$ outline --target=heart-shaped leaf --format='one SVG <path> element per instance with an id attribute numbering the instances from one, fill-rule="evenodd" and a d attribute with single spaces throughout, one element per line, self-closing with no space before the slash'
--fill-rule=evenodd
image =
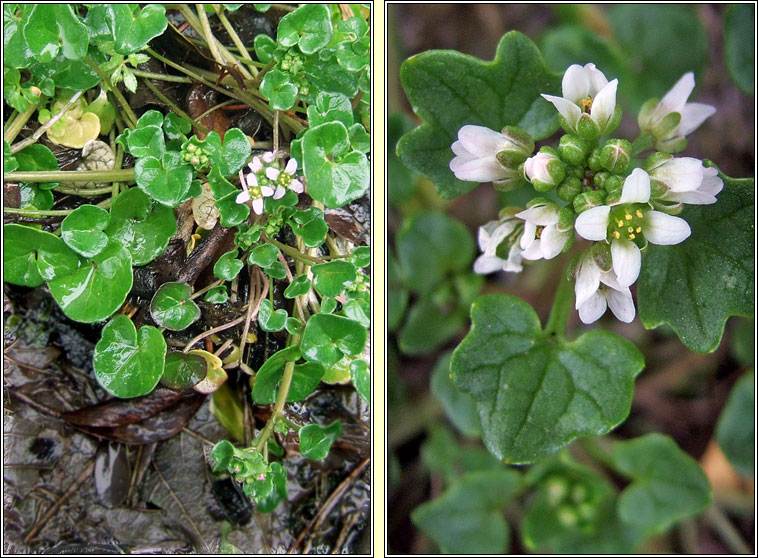
<path id="1" fill-rule="evenodd" d="M 115 312 L 123 303 L 132 286 L 133 279 L 131 258 L 128 251 L 117 241 L 110 239 L 106 247 L 86 264 L 71 273 L 58 276 L 48 283 L 51 293 L 67 316 L 77 321 L 88 323 L 102 321 Z"/>
<path id="2" fill-rule="evenodd" d="M 130 253 L 135 266 L 145 265 L 163 253 L 171 238 L 176 233 L 176 221 L 173 211 L 164 205 L 153 201 L 144 192 L 137 188 L 130 188 L 118 196 L 112 203 L 109 224 L 105 231 L 106 234 L 122 243 Z"/>
<path id="3" fill-rule="evenodd" d="M 162 34 L 167 28 L 167 21 L 165 13 L 165 7 L 159 4 L 149 4 L 135 13 L 133 4 L 108 4 L 107 9 L 110 13 L 112 30 L 115 43 L 115 50 L 120 54 L 128 55 L 139 51 L 146 47 L 150 40 Z"/>
<path id="4" fill-rule="evenodd" d="M 319 362 L 327 366 L 331 366 L 338 362 L 344 355 L 356 355 L 361 353 L 365 346 L 367 338 L 367 330 L 358 321 L 322 312 L 311 317 L 305 326 L 301 343 L 302 354 L 307 360 Z"/>
<path id="5" fill-rule="evenodd" d="M 304 155 L 303 168 L 308 187 L 308 193 L 316 200 L 331 208 L 339 207 L 363 195 L 368 188 L 370 167 L 367 158 L 363 153 L 351 149 L 348 130 L 346 126 L 340 122 L 328 122 L 308 130 L 303 137 L 303 151 Z"/>
<path id="6" fill-rule="evenodd" d="M 232 281 L 239 273 L 244 265 L 243 261 L 237 259 L 238 250 L 236 249 L 222 254 L 214 265 L 213 271 L 215 277 L 228 281 Z"/>
<path id="7" fill-rule="evenodd" d="M 241 190 L 235 187 L 227 180 L 222 176 L 218 167 L 214 167 L 208 175 L 208 182 L 211 188 L 219 212 L 221 225 L 225 227 L 230 227 L 238 225 L 246 220 L 250 212 L 250 208 L 245 204 L 237 204 L 236 199 Z"/>
<path id="8" fill-rule="evenodd" d="M 192 185 L 193 168 L 183 162 L 181 155 L 177 152 L 170 151 L 165 153 L 163 161 L 151 156 L 139 158 L 135 165 L 135 179 L 138 185 L 144 192 L 157 201 L 170 207 L 175 207 L 189 198 L 188 194 Z"/>
<path id="9" fill-rule="evenodd" d="M 323 211 L 318 208 L 312 207 L 305 210 L 299 210 L 294 213 L 290 223 L 291 228 L 295 234 L 302 237 L 305 245 L 309 247 L 317 247 L 322 245 L 326 238 L 328 231 L 328 226 L 324 218 Z"/>
<path id="10" fill-rule="evenodd" d="M 294 298 L 305 294 L 311 289 L 311 281 L 304 273 L 295 277 L 288 287 L 285 289 L 284 294 L 285 298 Z"/>
<path id="11" fill-rule="evenodd" d="M 257 265 L 263 268 L 270 267 L 273 263 L 277 261 L 279 252 L 277 247 L 271 244 L 266 243 L 255 247 L 250 253 L 248 259 L 248 263 Z"/>
<path id="12" fill-rule="evenodd" d="M 236 175 L 245 164 L 252 153 L 252 148 L 250 142 L 245 134 L 238 128 L 233 128 L 226 131 L 221 149 L 218 154 L 212 154 L 211 157 L 215 165 L 219 168 L 221 175 L 226 177 Z"/>
<path id="13" fill-rule="evenodd" d="M 299 431 L 299 447 L 301 455 L 309 459 L 316 460 L 323 460 L 328 455 L 332 445 L 339 437 L 342 430 L 340 420 L 336 420 L 328 425 L 324 426 L 314 423 L 303 426 Z"/>
<path id="14" fill-rule="evenodd" d="M 293 346 L 282 350 L 272 355 L 257 372 L 252 394 L 253 401 L 259 404 L 275 403 L 278 387 L 282 379 L 286 363 L 296 361 L 300 356 L 299 347 Z M 306 363 L 293 366 L 293 376 L 287 398 L 288 402 L 299 401 L 311 394 L 319 384 L 324 374 L 324 367 L 318 363 Z"/>
<path id="15" fill-rule="evenodd" d="M 225 285 L 220 285 L 210 289 L 203 298 L 203 301 L 212 303 L 217 304 L 222 304 L 228 301 L 228 294 L 227 289 Z"/>
<path id="16" fill-rule="evenodd" d="M 265 299 L 260 302 L 258 317 L 258 322 L 262 330 L 268 332 L 275 332 L 280 331 L 285 328 L 286 321 L 288 316 L 287 311 L 284 309 L 273 310 L 273 306 L 270 300 Z"/>
<path id="17" fill-rule="evenodd" d="M 205 359 L 200 356 L 193 354 L 188 354 L 181 352 L 172 352 L 166 355 L 163 374 L 160 380 L 162 384 L 170 388 L 177 389 L 186 389 L 192 387 L 205 378 L 207 366 Z"/>
<path id="18" fill-rule="evenodd" d="M 734 315 L 749 317 L 754 315 L 754 239 L 754 179 L 734 179 L 720 175 L 725 184 L 716 204 L 708 205 L 686 206 L 681 215 L 690 225 L 693 234 L 684 242 L 671 246 L 650 245 L 644 261 L 637 288 L 639 311 L 643 326 L 653 328 L 665 323 L 671 327 L 687 347 L 694 351 L 704 353 L 714 351 L 719 345 L 727 318 Z"/>
<path id="19" fill-rule="evenodd" d="M 347 285 L 355 280 L 357 276 L 355 266 L 351 263 L 347 261 L 336 260 L 330 262 L 314 265 L 311 269 L 313 273 L 313 286 L 322 296 L 335 297 L 344 291 Z"/>
<path id="20" fill-rule="evenodd" d="M 644 366 L 643 357 L 634 345 L 614 334 L 601 330 L 588 331 L 573 342 L 544 335 L 537 314 L 530 305 L 514 296 L 494 294 L 481 296 L 474 301 L 471 310 L 472 328 L 455 351 L 451 363 L 451 377 L 456 388 L 473 396 L 479 412 L 485 445 L 497 458 L 509 463 L 529 463 L 555 452 L 579 436 L 602 435 L 625 419 L 630 409 L 634 379 Z"/>
<path id="21" fill-rule="evenodd" d="M 342 122 L 346 127 L 350 127 L 353 123 L 353 111 L 350 100 L 347 96 L 339 93 L 320 92 L 316 98 L 316 102 L 308 107 L 307 111 L 308 119 L 308 123 L 311 128 L 327 122 L 336 121 Z"/>
<path id="22" fill-rule="evenodd" d="M 126 142 L 128 150 L 134 157 L 139 158 L 151 156 L 159 160 L 163 158 L 166 149 L 163 130 L 161 126 L 163 118 L 161 114 L 156 111 L 147 111 L 146 116 L 150 113 L 157 113 L 161 118 L 161 123 L 156 125 L 152 124 L 148 125 L 138 122 L 138 128 L 131 130 L 126 138 Z M 144 119 L 145 115 L 140 118 L 140 122 Z"/>
<path id="23" fill-rule="evenodd" d="M 558 129 L 557 113 L 539 94 L 560 95 L 561 77 L 547 70 L 537 48 L 529 38 L 517 31 L 506 33 L 499 44 L 493 61 L 487 62 L 453 51 L 429 51 L 410 58 L 402 65 L 400 74 L 402 85 L 411 104 L 423 124 L 402 137 L 398 143 L 397 150 L 402 161 L 410 168 L 430 178 L 441 195 L 449 199 L 470 191 L 477 184 L 456 179 L 448 167 L 453 155 L 451 147 L 463 125 L 479 125 L 498 131 L 507 125 L 518 126 L 530 133 L 535 140 L 543 139 Z"/>
<path id="24" fill-rule="evenodd" d="M 15 156 L 18 166 L 18 171 L 56 171 L 60 170 L 56 157 L 48 147 L 40 144 L 34 144 L 19 151 Z M 42 190 L 51 190 L 60 184 L 56 182 L 42 182 L 40 183 L 34 183 L 34 186 Z"/>
<path id="25" fill-rule="evenodd" d="M 103 329 L 100 341 L 95 346 L 93 365 L 96 377 L 101 386 L 114 396 L 121 398 L 137 397 L 151 392 L 157 384 L 163 373 L 166 344 L 160 330 L 152 326 L 142 326 L 138 333 L 132 321 L 126 315 L 118 314 Z"/>
<path id="26" fill-rule="evenodd" d="M 356 268 L 363 268 L 367 267 L 371 265 L 371 246 L 357 246 L 350 254 L 350 260 Z"/>
<path id="27" fill-rule="evenodd" d="M 58 237 L 50 233 L 22 225 L 16 224 L 8 224 L 3 226 L 3 254 L 4 280 L 10 283 L 30 287 L 35 287 L 59 275 L 64 275 L 74 272 L 79 266 L 79 257 Z"/>
<path id="28" fill-rule="evenodd" d="M 185 329 L 200 317 L 201 311 L 197 305 L 191 298 L 192 290 L 190 286 L 185 283 L 177 282 L 170 282 L 162 285 L 155 294 L 150 305 L 150 313 L 157 324 L 168 329 L 178 331 Z"/>
<path id="29" fill-rule="evenodd" d="M 321 4 L 303 4 L 295 11 L 286 15 L 280 20 L 277 32 L 277 41 L 281 46 L 290 47 L 298 44 L 301 51 L 306 54 L 311 54 L 324 47 L 330 42 L 333 30 L 328 7 Z"/>
<path id="30" fill-rule="evenodd" d="M 298 88 L 292 79 L 291 74 L 274 69 L 266 73 L 260 87 L 261 94 L 268 100 L 272 110 L 289 110 L 294 105 L 297 98 Z"/>
<path id="31" fill-rule="evenodd" d="M 723 17 L 724 37 L 724 46 L 726 66 L 733 81 L 742 91 L 750 95 L 754 95 L 755 61 L 755 38 L 751 23 L 755 21 L 755 6 L 748 4 L 730 4 Z"/>
<path id="32" fill-rule="evenodd" d="M 357 392 L 369 405 L 371 401 L 371 377 L 369 364 L 363 360 L 355 360 L 351 362 L 350 369 L 351 380 Z"/>
<path id="33" fill-rule="evenodd" d="M 682 451 L 671 438 L 657 433 L 653 433 L 632 440 L 614 443 L 612 456 L 616 470 L 634 481 L 621 492 L 618 503 L 619 516 L 626 523 L 637 527 L 649 535 L 664 532 L 677 522 L 700 513 L 711 503 L 711 490 L 708 480 L 697 461 Z"/>
<path id="34" fill-rule="evenodd" d="M 63 4 L 38 4 L 31 9 L 24 30 L 24 35 L 28 47 L 40 62 L 50 62 L 57 56 L 59 51 L 68 59 L 77 60 L 85 57 L 89 43 L 89 36 L 86 27 L 74 13 L 71 5 Z"/>
<path id="35" fill-rule="evenodd" d="M 64 219 L 61 225 L 61 238 L 73 250 L 85 257 L 93 257 L 105 248 L 108 242 L 108 235 L 103 232 L 109 224 L 109 213 L 102 208 L 89 204 L 85 204 L 78 207 Z"/>

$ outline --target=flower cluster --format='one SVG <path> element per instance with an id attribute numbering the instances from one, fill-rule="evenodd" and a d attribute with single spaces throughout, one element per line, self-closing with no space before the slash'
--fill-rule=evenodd
<path id="1" fill-rule="evenodd" d="M 260 156 L 255 156 L 248 166 L 250 172 L 246 174 L 240 171 L 240 181 L 243 191 L 238 194 L 236 202 L 243 205 L 252 199 L 252 207 L 255 213 L 259 215 L 264 212 L 264 199 L 268 197 L 275 199 L 280 199 L 290 190 L 298 194 L 304 191 L 303 183 L 297 178 L 296 173 L 298 164 L 296 159 L 290 158 L 283 171 L 279 167 L 273 152 L 268 152 Z"/>
<path id="2" fill-rule="evenodd" d="M 458 139 L 451 147 L 455 155 L 449 167 L 458 179 L 481 182 L 492 181 L 497 188 L 511 189 L 527 182 L 539 193 L 553 192 L 551 198 L 536 197 L 524 209 L 508 207 L 501 211 L 499 218 L 479 228 L 479 244 L 482 254 L 474 263 L 474 271 L 483 274 L 499 271 L 521 272 L 523 260 L 550 259 L 571 249 L 576 236 L 592 243 L 574 258 L 572 268 L 575 279 L 576 308 L 583 323 L 592 323 L 601 317 L 608 307 L 619 320 L 630 323 L 636 315 L 630 287 L 638 278 L 647 244 L 676 245 L 691 236 L 689 224 L 677 215 L 685 204 L 713 204 L 723 185 L 715 168 L 705 167 L 699 159 L 672 156 L 686 146 L 685 136 L 696 129 L 715 109 L 707 105 L 686 102 L 694 86 L 693 73 L 685 74 L 660 102 L 653 98 L 642 107 L 638 120 L 641 134 L 634 144 L 619 138 L 601 139 L 614 131 L 621 119 L 621 108 L 616 103 L 617 80 L 609 81 L 593 64 L 569 66 L 562 80 L 563 97 L 541 95 L 558 109 L 560 123 L 566 134 L 561 137 L 557 148 L 543 147 L 534 155 L 534 141 L 522 130 L 508 126 L 500 133 L 481 126 L 465 125 L 459 130 Z M 634 169 L 633 157 L 649 146 L 659 149 Z"/>

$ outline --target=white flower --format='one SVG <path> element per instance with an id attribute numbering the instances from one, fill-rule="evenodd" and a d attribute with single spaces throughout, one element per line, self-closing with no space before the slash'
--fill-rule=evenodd
<path id="1" fill-rule="evenodd" d="M 515 215 L 515 216 L 525 221 L 523 234 L 520 243 L 522 251 L 521 256 L 526 260 L 551 259 L 560 253 L 573 234 L 571 226 L 564 231 L 559 230 L 559 209 L 556 204 L 548 203 L 539 203 Z"/>
<path id="2" fill-rule="evenodd" d="M 299 194 L 303 192 L 303 185 L 300 181 L 296 179 L 295 175 L 297 168 L 297 160 L 292 157 L 288 162 L 283 172 L 272 166 L 266 168 L 266 177 L 276 184 L 276 192 L 273 199 L 279 199 L 285 195 L 287 188 L 291 189 Z"/>
<path id="3" fill-rule="evenodd" d="M 497 132 L 485 127 L 472 125 L 465 125 L 458 131 L 458 140 L 452 144 L 451 148 L 455 155 L 448 165 L 458 179 L 466 181 L 479 182 L 487 182 L 503 180 L 511 177 L 516 171 L 505 167 L 498 162 L 497 155 L 501 151 L 522 149 L 522 147 L 507 135 Z"/>
<path id="4" fill-rule="evenodd" d="M 699 205 L 713 204 L 717 201 L 716 196 L 723 188 L 723 182 L 718 176 L 718 172 L 716 168 L 704 166 L 701 160 L 688 157 L 676 158 L 670 157 L 657 163 L 647 169 L 652 183 L 665 191 L 658 199 L 671 202 Z"/>
<path id="5" fill-rule="evenodd" d="M 259 215 L 263 213 L 264 207 L 264 198 L 274 196 L 274 189 L 269 186 L 259 186 L 255 173 L 250 173 L 244 178 L 241 170 L 240 172 L 240 180 L 243 191 L 238 194 L 236 198 L 236 203 L 241 204 L 246 203 L 252 199 L 252 207 L 255 213 Z"/>
<path id="6" fill-rule="evenodd" d="M 649 131 L 656 137 L 656 148 L 662 151 L 671 152 L 681 151 L 686 145 L 685 137 L 695 130 L 709 117 L 716 112 L 716 108 L 710 105 L 699 103 L 686 103 L 695 86 L 694 73 L 689 71 L 678 81 L 654 107 L 643 106 L 638 118 L 640 129 Z M 672 113 L 679 113 L 682 117 L 672 129 L 670 123 L 675 121 L 664 122 L 665 118 Z"/>
<path id="7" fill-rule="evenodd" d="M 639 274 L 641 263 L 640 245 L 644 247 L 644 240 L 659 245 L 671 245 L 680 243 L 690 236 L 691 232 L 689 225 L 683 219 L 650 209 L 648 204 L 650 197 L 650 178 L 643 169 L 635 169 L 625 180 L 620 199 L 613 204 L 591 208 L 579 214 L 575 222 L 575 227 L 578 234 L 587 240 L 600 241 L 610 239 L 613 270 L 621 287 L 627 287 L 635 282 Z"/>
<path id="8" fill-rule="evenodd" d="M 503 221 L 491 221 L 479 228 L 478 238 L 479 246 L 483 253 L 474 263 L 474 271 L 479 274 L 487 274 L 499 271 L 520 272 L 522 268 L 522 261 L 521 252 L 517 238 L 521 231 L 517 228 L 523 225 L 518 219 L 509 218 Z M 510 236 L 511 245 L 507 260 L 496 256 L 497 246 Z"/>
<path id="9" fill-rule="evenodd" d="M 565 72 L 562 82 L 562 89 L 563 97 L 542 94 L 542 97 L 552 103 L 564 119 L 569 128 L 569 132 L 577 134 L 584 137 L 589 125 L 596 130 L 594 137 L 610 132 L 617 124 L 614 117 L 616 109 L 616 93 L 618 82 L 616 78 L 609 83 L 604 74 L 591 63 L 583 67 L 577 64 L 571 65 Z"/>
<path id="10" fill-rule="evenodd" d="M 575 295 L 576 300 L 575 307 L 578 311 L 581 321 L 586 324 L 593 323 L 603 315 L 608 307 L 619 320 L 629 324 L 634 318 L 636 313 L 631 293 L 629 287 L 620 285 L 614 271 L 603 272 L 589 253 L 585 253 L 579 261 L 576 274 Z"/>
<path id="11" fill-rule="evenodd" d="M 526 176 L 533 185 L 537 191 L 544 192 L 552 189 L 560 183 L 565 177 L 565 165 L 556 155 L 548 151 L 541 151 L 524 162 L 524 172 Z"/>

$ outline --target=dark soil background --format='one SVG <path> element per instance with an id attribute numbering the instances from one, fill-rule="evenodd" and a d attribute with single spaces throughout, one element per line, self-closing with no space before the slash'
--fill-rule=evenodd
<path id="1" fill-rule="evenodd" d="M 754 359 L 754 320 L 731 318 L 727 323 L 725 336 L 718 350 L 705 356 L 691 352 L 670 332 L 644 330 L 638 318 L 632 324 L 622 324 L 607 313 L 601 324 L 636 344 L 645 356 L 646 368 L 637 380 L 631 415 L 612 435 L 628 439 L 654 430 L 672 436 L 681 448 L 700 461 L 712 484 L 715 496 L 749 547 L 754 548 L 754 505 L 753 482 L 737 476 L 713 440 L 715 425 L 731 388 Z M 437 546 L 416 530 L 409 515 L 419 504 L 442 493 L 441 481 L 421 463 L 421 452 L 430 424 L 446 421 L 441 408 L 429 391 L 430 373 L 441 354 L 454 348 L 466 332 L 462 330 L 457 338 L 434 354 L 415 359 L 400 354 L 393 335 L 389 341 L 388 420 L 389 438 L 388 540 L 391 553 L 426 553 L 438 551 Z M 537 42 L 543 33 L 561 23 L 551 5 L 457 4 L 432 5 L 396 4 L 388 6 L 388 115 L 401 111 L 413 115 L 397 77 L 403 59 L 430 49 L 453 49 L 491 61 L 502 34 L 517 29 Z M 727 5 L 699 5 L 694 8 L 710 38 L 709 65 L 690 100 L 715 105 L 717 112 L 689 137 L 689 145 L 681 155 L 712 159 L 727 176 L 754 177 L 755 131 L 755 99 L 736 89 L 724 66 L 722 17 Z M 445 211 L 466 225 L 475 239 L 477 227 L 494 218 L 499 207 L 495 190 L 485 185 L 449 202 L 441 199 L 427 180 L 421 179 L 412 205 L 389 208 L 388 223 L 390 246 L 404 217 L 423 204 Z M 556 278 L 567 262 L 559 258 L 526 268 L 519 275 L 503 273 L 489 276 L 483 292 L 508 292 L 532 304 L 543 320 L 548 316 Z M 730 552 L 712 523 L 702 516 L 686 522 L 670 534 L 653 540 L 643 551 L 658 553 L 689 553 L 722 554 Z M 636 137 L 636 115 L 625 114 L 619 133 L 620 137 Z M 519 545 L 518 525 L 512 523 L 512 552 L 525 552 Z M 569 321 L 569 332 L 582 327 L 575 312 Z M 602 24 L 603 6 L 597 6 Z"/>

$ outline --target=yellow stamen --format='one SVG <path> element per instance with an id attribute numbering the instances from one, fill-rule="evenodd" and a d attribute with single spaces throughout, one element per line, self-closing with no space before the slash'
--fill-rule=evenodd
<path id="1" fill-rule="evenodd" d="M 640 233 L 642 229 L 640 228 L 642 227 L 637 227 L 635 231 L 635 232 Z"/>
<path id="2" fill-rule="evenodd" d="M 633 234 L 629 234 L 629 238 L 632 240 L 634 240 L 636 238 L 635 234 L 631 233 Z"/>
<path id="3" fill-rule="evenodd" d="M 619 220 L 617 223 L 618 228 L 619 227 L 622 227 L 624 224 L 623 220 Z"/>
<path id="4" fill-rule="evenodd" d="M 637 212 L 635 213 L 638 218 L 642 218 L 643 217 L 643 213 L 639 209 L 635 211 Z"/>
<path id="5" fill-rule="evenodd" d="M 632 227 L 628 227 L 628 229 L 627 229 L 629 233 L 633 233 L 634 232 L 634 228 Z"/>
<path id="6" fill-rule="evenodd" d="M 628 220 L 632 220 L 633 216 L 629 214 L 625 214 L 625 219 Z"/>
<path id="7" fill-rule="evenodd" d="M 619 231 L 615 231 L 614 230 L 613 235 L 616 239 L 618 239 L 620 238 L 620 234 Z"/>
<path id="8" fill-rule="evenodd" d="M 590 113 L 593 102 L 593 101 L 592 97 L 587 97 L 581 100 L 580 100 L 578 104 L 582 108 L 582 112 L 586 113 Z"/>

